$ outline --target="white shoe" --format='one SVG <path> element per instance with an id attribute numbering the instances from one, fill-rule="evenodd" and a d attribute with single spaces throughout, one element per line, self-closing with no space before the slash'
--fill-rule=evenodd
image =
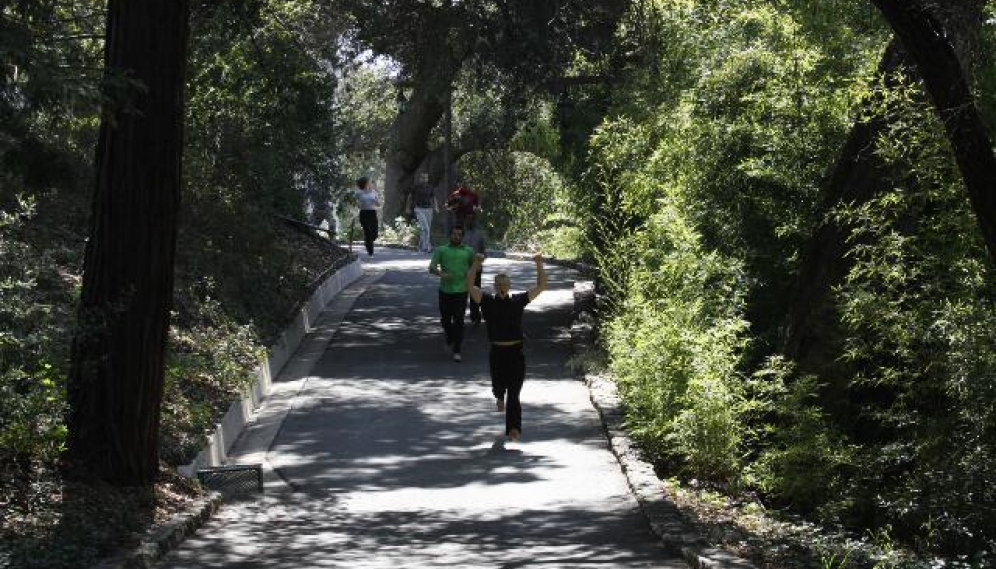
<path id="1" fill-rule="evenodd" d="M 456 362 L 460 362 L 462 361 L 462 357 L 460 353 L 454 353 L 452 357 L 453 361 Z"/>

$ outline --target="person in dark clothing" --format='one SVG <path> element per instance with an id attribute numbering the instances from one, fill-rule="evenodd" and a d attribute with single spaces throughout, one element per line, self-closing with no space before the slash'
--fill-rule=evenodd
<path id="1" fill-rule="evenodd" d="M 463 240 L 463 244 L 469 247 L 477 254 L 486 255 L 486 245 L 483 233 L 478 227 L 472 216 L 464 226 L 465 230 Z M 472 324 L 476 325 L 480 324 L 482 318 L 480 306 L 478 303 L 471 300 L 469 304 L 469 311 Z M 481 272 L 479 272 L 474 282 L 474 286 L 481 287 Z"/>
<path id="2" fill-rule="evenodd" d="M 364 244 L 369 256 L 372 256 L 374 252 L 374 242 L 378 236 L 379 224 L 377 214 L 377 210 L 381 205 L 376 189 L 369 185 L 369 180 L 365 177 L 361 177 L 356 181 L 357 189 L 355 192 L 355 196 L 359 209 L 359 220 L 364 233 Z"/>
<path id="3" fill-rule="evenodd" d="M 525 364 L 523 353 L 522 317 L 526 305 L 546 289 L 547 281 L 542 254 L 533 255 L 537 276 L 536 284 L 526 292 L 512 293 L 510 278 L 502 272 L 494 278 L 494 294 L 483 291 L 473 284 L 484 260 L 484 255 L 475 255 L 474 263 L 466 273 L 466 285 L 470 299 L 480 304 L 487 326 L 487 333 L 490 344 L 489 363 L 493 394 L 495 398 L 497 409 L 505 413 L 506 436 L 513 441 L 520 439 L 522 428 L 520 394 L 525 376 Z"/>

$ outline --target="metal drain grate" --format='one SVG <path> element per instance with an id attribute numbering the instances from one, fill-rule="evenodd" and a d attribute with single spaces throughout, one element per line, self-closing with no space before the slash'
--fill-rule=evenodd
<path id="1" fill-rule="evenodd" d="M 217 491 L 226 496 L 230 496 L 257 493 L 263 493 L 263 479 L 261 465 L 256 464 L 250 465 L 230 465 L 203 469 L 197 471 L 197 478 L 204 487 Z"/>

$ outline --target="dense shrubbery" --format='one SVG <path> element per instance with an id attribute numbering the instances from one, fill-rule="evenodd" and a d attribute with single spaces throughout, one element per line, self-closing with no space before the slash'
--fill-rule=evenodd
<path id="1" fill-rule="evenodd" d="M 0 463 L 15 460 L 33 460 L 52 461 L 58 457 L 64 446 L 65 428 L 62 420 L 65 403 L 63 366 L 68 347 L 72 282 L 65 281 L 52 257 L 42 244 L 35 244 L 25 240 L 24 232 L 33 221 L 35 201 L 27 198 L 20 198 L 5 205 L 12 208 L 8 211 L 0 208 Z"/>
<path id="2" fill-rule="evenodd" d="M 629 70 L 614 90 L 606 119 L 581 144 L 590 154 L 569 185 L 581 210 L 579 225 L 589 228 L 586 255 L 598 260 L 603 304 L 603 338 L 626 403 L 628 421 L 652 457 L 683 476 L 756 489 L 770 503 L 813 514 L 827 522 L 887 532 L 924 551 L 971 555 L 996 548 L 996 493 L 983 482 L 996 477 L 996 440 L 993 436 L 996 369 L 994 279 L 949 146 L 925 96 L 909 81 L 887 90 L 871 76 L 888 36 L 867 8 L 842 2 L 818 9 L 803 0 L 775 5 L 748 1 L 687 3 L 663 1 L 630 22 L 625 38 L 653 29 L 668 41 L 643 41 L 633 49 L 652 60 Z M 815 226 L 827 215 L 849 228 L 849 273 L 834 289 L 829 317 L 840 338 L 824 368 L 801 372 L 781 351 L 801 253 Z M 884 115 L 888 126 L 873 148 L 884 168 L 873 200 L 828 211 L 822 194 L 849 128 L 868 114 Z M 991 85 L 992 70 L 983 68 L 981 85 Z M 592 110 L 600 104 L 597 94 L 584 102 Z M 876 99 L 864 96 L 873 88 L 882 90 Z M 875 99 L 879 108 L 858 106 Z"/>

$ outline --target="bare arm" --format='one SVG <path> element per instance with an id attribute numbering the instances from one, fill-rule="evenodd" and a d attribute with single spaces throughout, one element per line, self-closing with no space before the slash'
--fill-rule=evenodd
<path id="1" fill-rule="evenodd" d="M 475 285 L 475 280 L 477 273 L 481 270 L 483 261 L 485 256 L 480 254 L 476 254 L 473 263 L 466 274 L 466 285 L 470 298 L 476 303 L 480 303 L 483 293 L 481 289 Z"/>
<path id="2" fill-rule="evenodd" d="M 542 254 L 537 253 L 532 256 L 536 266 L 537 278 L 536 284 L 527 291 L 529 300 L 532 301 L 541 293 L 546 290 L 547 284 L 547 277 L 544 266 Z"/>
<path id="3" fill-rule="evenodd" d="M 440 257 L 437 251 L 433 255 L 430 261 L 429 268 L 429 273 L 436 275 L 442 278 L 445 278 L 449 275 L 441 269 L 440 261 Z"/>

